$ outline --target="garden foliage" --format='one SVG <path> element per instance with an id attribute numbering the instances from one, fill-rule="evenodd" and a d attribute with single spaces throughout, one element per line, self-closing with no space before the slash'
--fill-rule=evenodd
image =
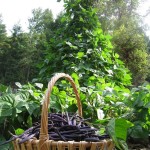
<path id="1" fill-rule="evenodd" d="M 64 0 L 65 12 L 59 16 L 53 24 L 54 29 L 51 33 L 46 36 L 44 34 L 45 30 L 47 33 L 49 24 L 45 28 L 38 28 L 35 23 L 38 15 L 41 15 L 41 10 L 34 11 L 34 17 L 30 20 L 32 24 L 31 25 L 32 31 L 37 29 L 37 33 L 32 34 L 35 38 L 38 34 L 38 30 L 40 29 L 41 34 L 37 37 L 36 41 L 40 41 L 40 38 L 44 37 L 44 45 L 40 45 L 44 52 L 40 59 L 44 59 L 38 65 L 40 72 L 39 78 L 33 80 L 32 84 L 30 83 L 23 85 L 17 82 L 15 90 L 0 84 L 0 131 L 3 139 L 8 139 L 10 136 L 8 132 L 9 131 L 16 134 L 20 134 L 24 130 L 32 125 L 32 123 L 40 117 L 42 101 L 44 92 L 45 92 L 47 83 L 52 75 L 57 72 L 65 72 L 72 76 L 78 88 L 83 108 L 83 114 L 84 118 L 90 118 L 92 125 L 99 129 L 99 133 L 108 132 L 118 148 L 119 149 L 128 149 L 127 147 L 126 141 L 132 139 L 148 139 L 148 135 L 150 130 L 150 86 L 147 84 L 134 88 L 131 87 L 131 74 L 120 59 L 118 54 L 113 51 L 113 47 L 111 41 L 111 36 L 104 34 L 102 30 L 97 16 L 96 9 L 93 8 L 93 0 Z M 72 87 L 64 80 L 60 80 L 53 88 L 49 112 L 77 112 L 76 101 Z M 45 84 L 44 85 L 40 83 L 34 83 L 35 81 L 39 81 Z M 51 12 L 48 13 L 51 17 Z M 53 38 L 51 36 L 53 32 Z"/>

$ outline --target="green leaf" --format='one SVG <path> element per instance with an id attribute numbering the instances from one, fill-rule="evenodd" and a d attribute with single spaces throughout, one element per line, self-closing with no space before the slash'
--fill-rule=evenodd
<path id="1" fill-rule="evenodd" d="M 68 42 L 66 42 L 67 45 L 71 47 L 72 45 L 72 43 Z"/>
<path id="2" fill-rule="evenodd" d="M 77 54 L 77 58 L 81 59 L 84 55 L 84 52 L 78 52 Z"/>
<path id="3" fill-rule="evenodd" d="M 6 144 L 1 146 L 0 147 L 0 149 L 3 150 L 9 150 L 10 146 L 10 144 Z M 1 134 L 0 136 L 0 146 L 2 143 L 6 142 L 6 140 Z"/>
<path id="4" fill-rule="evenodd" d="M 15 82 L 16 86 L 19 86 L 17 87 L 22 88 L 22 86 L 19 82 Z"/>
<path id="5" fill-rule="evenodd" d="M 24 102 L 27 101 L 29 99 L 29 92 L 28 91 L 21 91 L 21 92 L 16 94 L 16 96 L 18 95 L 18 100 L 20 100 L 20 101 L 24 101 Z M 16 98 L 17 98 L 17 97 L 15 97 L 15 100 L 17 100 Z"/>
<path id="6" fill-rule="evenodd" d="M 106 130 L 104 127 L 101 127 L 99 131 L 100 136 L 101 135 L 105 134 Z"/>
<path id="7" fill-rule="evenodd" d="M 84 19 L 80 16 L 79 20 L 82 22 L 84 22 Z"/>
<path id="8" fill-rule="evenodd" d="M 33 102 L 31 102 L 25 105 L 25 106 L 30 115 L 32 115 L 34 110 L 39 107 L 39 105 Z"/>
<path id="9" fill-rule="evenodd" d="M 108 124 L 107 127 L 108 132 L 109 134 L 112 138 L 116 146 L 121 150 L 123 149 L 120 147 L 125 147 L 122 145 L 120 145 L 119 141 L 122 140 L 125 142 L 126 141 L 127 133 L 127 129 L 132 126 L 134 125 L 130 122 L 124 119 L 111 119 Z M 125 150 L 127 147 L 124 149 Z"/>
<path id="10" fill-rule="evenodd" d="M 79 78 L 77 74 L 76 73 L 72 73 L 71 77 L 72 75 L 72 79 L 73 78 L 76 80 L 80 79 Z"/>
<path id="11" fill-rule="evenodd" d="M 1 93 L 6 92 L 7 86 L 0 84 L 0 92 L 3 92 Z"/>
<path id="12" fill-rule="evenodd" d="M 66 92 L 64 91 L 60 91 L 59 94 L 60 99 L 66 99 Z"/>
<path id="13" fill-rule="evenodd" d="M 133 138 L 145 139 L 148 138 L 149 131 L 145 130 L 141 125 L 135 125 L 132 129 L 131 127 L 131 131 L 130 136 Z"/>
<path id="14" fill-rule="evenodd" d="M 115 54 L 115 58 L 119 58 L 119 56 L 116 52 Z"/>
<path id="15" fill-rule="evenodd" d="M 24 131 L 23 129 L 19 128 L 18 127 L 15 131 L 16 136 L 17 135 L 21 135 Z"/>
<path id="16" fill-rule="evenodd" d="M 77 74 L 76 73 L 72 73 L 72 75 L 71 75 L 74 80 L 75 84 L 78 85 L 79 85 L 79 81 L 78 83 L 79 78 Z"/>
<path id="17" fill-rule="evenodd" d="M 35 83 L 36 86 L 41 89 L 43 88 L 43 84 L 41 83 Z"/>
<path id="18" fill-rule="evenodd" d="M 116 119 L 115 122 L 115 131 L 116 137 L 124 140 L 125 141 L 126 141 L 127 133 L 127 129 L 131 127 L 132 126 L 134 125 L 130 122 L 124 119 Z"/>
<path id="19" fill-rule="evenodd" d="M 128 150 L 128 146 L 126 142 L 124 140 L 120 140 L 118 141 L 120 146 L 121 146 L 121 149 L 126 150 Z"/>
<path id="20" fill-rule="evenodd" d="M 145 106 L 145 108 L 150 108 L 150 102 L 148 102 Z"/>
<path id="21" fill-rule="evenodd" d="M 59 103 L 58 97 L 54 95 L 51 95 L 51 99 L 50 108 L 52 108 L 56 110 L 58 112 L 60 112 L 62 110 L 61 107 L 61 103 Z"/>
<path id="22" fill-rule="evenodd" d="M 113 140 L 115 144 L 119 149 L 120 147 L 116 136 L 115 127 L 115 119 L 111 119 L 108 124 L 107 126 L 107 130 L 109 134 Z"/>
<path id="23" fill-rule="evenodd" d="M 59 93 L 59 90 L 55 85 L 52 90 L 52 92 L 55 96 L 56 95 Z"/>
<path id="24" fill-rule="evenodd" d="M 1 104 L 0 107 L 0 116 L 11 116 L 12 114 L 12 107 L 10 105 L 6 104 Z"/>
<path id="25" fill-rule="evenodd" d="M 32 125 L 32 117 L 30 116 L 28 116 L 27 122 L 30 128 Z"/>
<path id="26" fill-rule="evenodd" d="M 9 94 L 9 93 L 5 95 L 1 97 L 0 96 L 0 101 L 4 103 L 6 103 L 10 105 L 13 105 L 15 100 L 15 95 L 13 94 Z"/>
<path id="27" fill-rule="evenodd" d="M 106 124 L 107 122 L 107 125 L 110 119 L 104 118 L 106 119 L 97 120 L 93 123 L 96 124 Z"/>

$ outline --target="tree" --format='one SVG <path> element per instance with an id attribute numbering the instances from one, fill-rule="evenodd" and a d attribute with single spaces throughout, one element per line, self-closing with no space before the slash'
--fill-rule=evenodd
<path id="1" fill-rule="evenodd" d="M 35 64 L 36 56 L 36 52 L 35 52 L 31 43 L 30 38 L 28 33 L 23 33 L 20 25 L 14 25 L 13 29 L 12 30 L 12 34 L 9 38 L 8 45 L 9 43 L 9 47 L 7 49 L 5 46 L 4 52 L 2 56 L 2 70 L 3 76 L 2 74 L 3 80 L 2 84 L 8 84 L 13 86 L 14 84 L 14 82 L 19 82 L 24 83 L 28 81 L 31 81 L 37 72 L 36 69 Z"/>
<path id="2" fill-rule="evenodd" d="M 29 19 L 29 27 L 30 33 L 35 34 L 42 35 L 44 34 L 46 38 L 46 39 L 48 42 L 51 37 L 51 33 L 52 31 L 51 27 L 54 19 L 53 20 L 53 15 L 51 11 L 52 10 L 47 9 L 43 10 L 40 8 L 36 9 L 33 9 L 32 12 L 33 17 Z"/>
<path id="3" fill-rule="evenodd" d="M 107 0 L 102 0 L 95 3 L 95 4 L 98 10 L 98 16 L 101 23 L 102 28 L 104 32 L 108 33 L 108 32 L 110 33 L 116 29 L 123 24 L 126 26 L 129 24 L 127 23 L 131 21 L 129 20 L 133 20 L 137 19 L 137 15 L 136 11 L 139 1 L 139 0 Z"/>
<path id="4" fill-rule="evenodd" d="M 10 46 L 9 43 L 9 38 L 8 40 L 6 29 L 5 24 L 3 24 L 2 16 L 0 14 L 0 71 L 1 69 L 0 74 L 0 82 L 3 83 L 5 79 L 4 80 L 5 73 L 5 69 L 6 69 L 4 64 L 5 62 L 6 61 L 4 56 L 5 56 L 7 52 L 6 52 Z"/>
<path id="5" fill-rule="evenodd" d="M 33 46 L 33 50 L 34 48 L 36 52 L 36 58 L 35 60 L 38 68 L 42 68 L 41 67 L 44 57 L 45 53 L 46 55 L 46 50 L 49 49 L 49 42 L 52 38 L 53 39 L 54 33 L 53 29 L 54 29 L 53 23 L 54 23 L 53 15 L 51 11 L 52 10 L 46 9 L 47 10 L 43 10 L 40 8 L 32 10 L 32 15 L 33 15 L 29 20 L 29 29 L 30 39 Z"/>
<path id="6" fill-rule="evenodd" d="M 138 16 L 136 11 L 138 6 L 139 0 L 121 0 L 117 1 L 111 0 L 105 1 L 107 0 L 102 0 L 97 3 L 99 19 L 102 25 L 102 30 L 103 28 L 104 33 L 110 33 L 114 36 L 113 37 L 112 39 L 115 50 L 119 54 L 121 58 L 125 63 L 125 65 L 129 68 L 133 75 L 133 85 L 137 85 L 144 82 L 147 76 L 147 71 L 149 66 L 148 63 L 147 47 L 146 44 L 144 37 L 145 37 L 145 33 L 144 32 L 141 28 L 139 22 L 139 16 Z"/>
<path id="7" fill-rule="evenodd" d="M 38 71 L 38 64 L 40 67 L 40 63 L 42 59 L 43 61 L 43 55 L 45 54 L 45 50 L 48 49 L 48 44 L 47 44 L 52 36 L 53 30 L 51 29 L 53 24 L 53 17 L 52 13 L 49 9 L 43 10 L 39 8 L 40 9 L 34 9 L 33 11 L 33 15 L 34 16 L 29 19 L 29 33 L 27 33 L 23 32 L 20 25 L 14 25 L 13 29 L 12 30 L 12 35 L 9 37 L 7 37 L 5 29 L 5 25 L 0 22 L 0 27 L 1 31 L 0 36 L 1 41 L 0 42 L 0 56 L 1 60 L 0 62 L 1 72 L 0 74 L 1 78 L 1 82 L 5 84 L 14 84 L 14 82 L 18 81 L 22 83 L 29 81 L 33 80 L 32 79 L 37 77 Z M 7 44 L 5 40 L 5 39 L 7 39 Z M 8 44 L 8 46 L 5 45 Z"/>
<path id="8" fill-rule="evenodd" d="M 75 72 L 80 76 L 80 85 L 85 85 L 89 78 L 89 77 L 93 76 L 103 78 L 108 82 L 114 82 L 119 85 L 130 85 L 130 77 L 127 70 L 122 62 L 118 59 L 118 55 L 112 51 L 112 47 L 110 39 L 112 37 L 104 35 L 97 17 L 96 11 L 93 7 L 93 2 L 95 1 L 89 0 L 90 1 L 84 0 L 73 1 L 67 0 L 69 1 L 65 1 L 65 10 L 66 12 L 61 20 L 63 22 L 65 21 L 66 25 L 60 30 L 58 29 L 57 35 L 50 42 L 50 46 L 42 66 L 41 73 L 41 77 L 45 79 L 45 78 L 49 78 L 49 75 L 55 72 L 65 72 L 71 74 Z M 53 57 L 55 59 L 50 59 Z"/>
<path id="9" fill-rule="evenodd" d="M 134 32 L 133 29 L 133 25 L 132 23 L 131 28 L 127 28 L 123 26 L 122 26 L 117 30 L 115 30 L 114 37 L 114 39 L 113 39 L 116 46 L 116 50 L 120 55 L 120 56 L 125 63 L 127 67 L 131 70 L 133 77 L 133 84 L 137 86 L 138 85 L 144 82 L 147 77 L 148 73 L 148 69 L 149 65 L 148 60 L 147 47 L 146 43 L 144 39 L 144 35 L 141 34 L 141 31 L 138 31 L 137 28 Z"/>
<path id="10" fill-rule="evenodd" d="M 145 37 L 145 38 L 147 42 L 147 48 L 148 58 L 148 62 L 150 65 L 150 41 L 150 37 L 146 36 Z M 147 79 L 146 77 L 146 81 L 150 82 L 150 66 L 149 65 Z"/>
<path id="11" fill-rule="evenodd" d="M 0 43 L 1 41 L 0 45 L 1 47 L 4 43 L 3 42 L 6 38 L 6 28 L 4 24 L 3 25 L 2 15 L 0 15 Z"/>

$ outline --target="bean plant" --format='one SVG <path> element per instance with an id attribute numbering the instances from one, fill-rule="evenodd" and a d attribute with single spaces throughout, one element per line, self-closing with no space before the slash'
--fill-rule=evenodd
<path id="1" fill-rule="evenodd" d="M 79 76 L 75 73 L 71 75 L 77 86 L 82 104 L 84 118 L 89 118 L 92 125 L 99 129 L 99 134 L 108 133 L 113 140 L 117 148 L 127 150 L 128 148 L 127 142 L 131 140 L 138 141 L 142 139 L 143 141 L 148 142 L 150 131 L 150 101 L 149 103 L 150 95 L 150 84 L 145 84 L 135 88 L 122 88 L 118 86 L 111 83 L 105 83 L 105 80 L 101 78 L 98 79 L 92 76 L 88 79 L 87 85 L 84 87 L 80 87 L 78 82 Z M 41 83 L 29 83 L 25 85 L 21 85 L 20 83 L 16 83 L 16 90 L 0 84 L 0 104 L 1 102 L 0 111 L 0 128 L 1 138 L 0 136 L 2 142 L 10 138 L 10 132 L 14 134 L 21 134 L 23 131 L 32 126 L 33 122 L 40 118 L 43 97 L 46 89 Z M 51 95 L 50 105 L 49 112 L 77 112 L 78 110 L 76 103 L 75 95 L 71 86 L 66 80 L 59 80 L 53 88 Z M 9 145 L 4 145 L 3 147 L 8 149 Z M 99 111 L 103 114 L 100 118 L 99 116 Z M 97 80 L 100 82 L 99 83 L 94 81 Z"/>
<path id="2" fill-rule="evenodd" d="M 38 118 L 39 118 L 40 114 L 40 108 L 43 95 L 42 84 L 40 83 L 35 83 L 34 86 L 29 83 L 25 85 L 21 85 L 20 83 L 16 83 L 16 88 L 14 89 L 7 87 L 3 85 L 0 85 L 0 110 L 0 133 L 1 142 L 4 142 L 2 141 L 10 138 L 10 136 L 9 132 L 13 133 L 18 134 L 29 127 L 32 126 L 32 122 Z M 8 146 L 7 144 L 6 147 Z"/>

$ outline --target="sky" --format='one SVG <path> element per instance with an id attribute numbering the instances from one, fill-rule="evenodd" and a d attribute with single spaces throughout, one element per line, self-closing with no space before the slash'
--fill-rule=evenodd
<path id="1" fill-rule="evenodd" d="M 145 14 L 147 14 L 149 8 L 149 12 L 150 10 L 150 0 L 142 0 L 144 1 L 140 3 L 142 4 L 139 5 L 139 7 L 138 11 L 141 16 L 145 16 Z M 146 27 L 147 25 L 147 31 L 146 32 L 147 36 L 149 36 L 150 38 L 150 13 L 145 17 L 143 17 L 143 22 L 145 25 Z"/>
<path id="2" fill-rule="evenodd" d="M 10 33 L 11 30 L 14 25 L 19 23 L 22 27 L 23 31 L 26 31 L 27 29 L 28 23 L 28 19 L 31 18 L 32 14 L 32 10 L 39 7 L 43 9 L 43 10 L 49 8 L 52 12 L 54 16 L 54 19 L 63 9 L 63 3 L 61 2 L 57 2 L 57 0 L 0 0 L 0 13 L 2 16 L 3 23 L 6 25 L 7 32 Z"/>
<path id="3" fill-rule="evenodd" d="M 63 2 L 57 2 L 57 0 L 0 0 L 0 13 L 2 16 L 3 22 L 6 26 L 6 27 L 8 34 L 9 34 L 11 30 L 14 25 L 19 23 L 22 27 L 23 31 L 26 31 L 28 26 L 28 19 L 31 18 L 32 14 L 32 10 L 39 7 L 43 9 L 49 8 L 52 12 L 54 16 L 54 19 L 63 9 Z M 150 8 L 150 0 L 143 0 L 144 2 L 140 4 L 139 11 L 141 15 L 145 15 L 148 8 Z M 145 17 L 144 23 L 149 25 L 149 27 L 150 27 L 150 13 L 147 17 Z M 148 29 L 147 34 L 150 38 L 150 28 Z"/>

